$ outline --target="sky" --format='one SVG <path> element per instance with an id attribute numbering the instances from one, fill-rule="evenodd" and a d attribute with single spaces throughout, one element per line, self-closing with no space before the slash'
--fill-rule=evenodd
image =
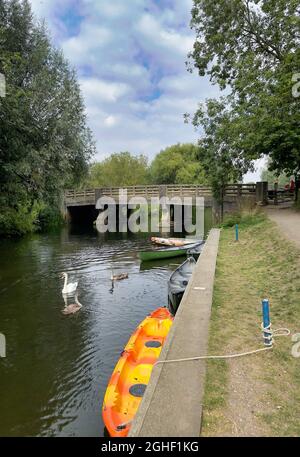
<path id="1" fill-rule="evenodd" d="M 189 25 L 193 0 L 31 0 L 33 10 L 38 18 L 45 18 L 54 44 L 62 48 L 66 57 L 76 69 L 85 101 L 89 125 L 92 130 L 97 143 L 97 160 L 101 160 L 115 152 L 129 151 L 135 154 L 145 154 L 150 160 L 165 147 L 181 142 L 196 142 L 199 135 L 190 124 L 184 124 L 184 114 L 196 112 L 198 103 L 210 97 L 219 96 L 219 91 L 216 86 L 212 86 L 207 78 L 200 78 L 196 71 L 192 74 L 188 72 L 186 66 L 187 54 L 193 48 L 194 34 Z M 245 180 L 254 180 L 260 176 L 256 174 L 248 176 Z"/>

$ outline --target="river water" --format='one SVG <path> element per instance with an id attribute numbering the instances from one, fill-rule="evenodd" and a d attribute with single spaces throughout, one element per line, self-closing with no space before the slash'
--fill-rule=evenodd
<path id="1" fill-rule="evenodd" d="M 73 227 L 63 229 L 59 234 L 36 235 L 17 241 L 0 241 L 0 333 L 6 336 L 7 358 L 0 358 L 0 436 L 103 436 L 104 432 L 101 410 L 104 393 L 111 374 L 123 348 L 137 325 L 152 311 L 167 304 L 167 282 L 171 272 L 185 259 L 173 259 L 141 265 L 137 255 L 139 251 L 150 247 L 149 235 L 100 235 L 94 230 L 89 231 Z M 61 292 L 63 283 L 59 275 L 62 271 L 69 272 L 71 281 L 78 280 L 80 297 L 83 307 L 77 315 L 66 317 L 61 314 L 64 304 Z M 115 283 L 113 290 L 110 278 L 112 268 L 115 274 L 125 272 L 129 273 L 129 279 Z"/>

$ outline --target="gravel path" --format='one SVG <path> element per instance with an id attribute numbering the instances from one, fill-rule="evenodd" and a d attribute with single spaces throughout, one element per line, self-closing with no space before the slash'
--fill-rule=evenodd
<path id="1" fill-rule="evenodd" d="M 281 231 L 287 239 L 296 243 L 300 248 L 300 212 L 297 212 L 291 209 L 281 209 L 267 208 L 266 211 L 270 219 L 277 224 Z"/>

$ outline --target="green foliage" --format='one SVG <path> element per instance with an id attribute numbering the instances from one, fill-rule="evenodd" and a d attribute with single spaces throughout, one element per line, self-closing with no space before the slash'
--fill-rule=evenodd
<path id="1" fill-rule="evenodd" d="M 84 184 L 85 186 L 96 187 L 124 186 L 155 184 L 205 184 L 207 181 L 205 177 L 204 170 L 199 161 L 197 156 L 198 150 L 197 146 L 190 144 L 177 144 L 163 150 L 156 156 L 149 168 L 146 156 L 134 156 L 127 152 L 115 153 L 100 163 L 96 163 L 91 166 L 88 180 Z"/>
<path id="2" fill-rule="evenodd" d="M 296 51 L 299 45 L 299 2 L 295 0 L 233 0 L 229 1 L 223 0 L 217 0 L 213 2 L 209 0 L 194 0 L 194 6 L 192 12 L 192 26 L 198 35 L 191 56 L 198 71 L 201 76 L 208 74 L 213 82 L 218 84 L 223 88 L 230 84 L 242 95 L 243 89 L 250 93 L 253 86 L 255 76 L 260 72 L 260 77 L 257 83 L 263 87 L 265 81 L 263 79 L 269 72 L 273 72 L 278 62 L 283 62 L 287 56 L 292 56 Z"/>
<path id="3" fill-rule="evenodd" d="M 276 182 L 278 182 L 279 186 L 280 187 L 284 187 L 291 182 L 292 176 L 289 176 L 284 173 L 279 174 L 279 175 L 275 172 L 270 170 L 271 165 L 270 161 L 266 168 L 262 170 L 261 176 L 261 180 L 263 181 L 267 181 L 269 183 L 269 187 Z"/>
<path id="4" fill-rule="evenodd" d="M 44 25 L 35 22 L 31 12 L 30 3 L 26 0 L 1 0 L 0 5 L 0 72 L 4 74 L 6 79 L 6 98 L 0 98 L 0 196 L 1 212 L 7 212 L 8 227 L 13 225 L 12 214 L 26 216 L 21 208 L 33 207 L 33 202 L 37 201 L 58 207 L 62 189 L 66 186 L 71 186 L 87 173 L 87 164 L 95 150 L 90 131 L 87 127 L 83 103 L 75 73 L 63 56 L 61 52 L 52 46 Z M 15 232 L 19 232 L 17 220 Z M 34 226 L 28 222 L 28 229 Z"/>
<path id="5" fill-rule="evenodd" d="M 192 61 L 201 76 L 208 75 L 213 83 L 217 84 L 223 89 L 232 90 L 218 101 L 210 100 L 205 104 L 201 105 L 194 117 L 193 122 L 196 127 L 204 128 L 204 136 L 199 143 L 202 148 L 201 161 L 207 153 L 209 166 L 203 162 L 204 167 L 211 170 L 211 175 L 218 176 L 221 168 L 221 178 L 226 181 L 241 175 L 252 167 L 252 161 L 265 155 L 271 158 L 272 167 L 277 173 L 284 172 L 290 175 L 300 172 L 300 98 L 293 97 L 293 75 L 299 72 L 300 65 L 299 34 L 299 2 L 294 0 L 266 0 L 258 1 L 244 0 L 226 1 L 194 0 L 194 7 L 192 13 L 192 24 L 197 36 L 193 51 L 190 55 L 190 67 L 192 71 Z"/>
<path id="6" fill-rule="evenodd" d="M 11 236 L 21 236 L 27 233 L 33 232 L 39 229 L 39 223 L 38 219 L 39 215 L 43 208 L 42 204 L 36 201 L 32 202 L 34 203 L 29 202 L 21 204 L 17 204 L 15 208 L 5 208 L 4 211 L 1 211 L 0 218 L 0 235 Z"/>
<path id="7" fill-rule="evenodd" d="M 48 205 L 43 207 L 39 213 L 39 228 L 42 232 L 43 231 L 55 230 L 61 227 L 64 223 L 62 215 L 59 209 L 55 206 L 52 206 Z"/>
<path id="8" fill-rule="evenodd" d="M 93 164 L 90 169 L 88 181 L 86 184 L 91 187 L 109 187 L 114 186 L 121 187 L 148 184 L 149 180 L 148 163 L 146 157 L 142 155 L 138 156 L 134 156 L 127 152 L 122 152 L 113 154 L 102 162 Z"/>
<path id="9" fill-rule="evenodd" d="M 167 148 L 159 153 L 155 158 L 151 165 L 150 171 L 151 177 L 151 181 L 155 184 L 206 184 L 207 182 L 203 168 L 197 157 L 198 151 L 198 147 L 192 144 L 178 144 Z"/>
<path id="10" fill-rule="evenodd" d="M 199 141 L 199 147 L 197 151 L 198 160 L 200 161 L 212 187 L 216 198 L 222 200 L 221 190 L 227 183 L 241 181 L 243 174 L 247 172 L 252 166 L 251 158 L 243 156 L 239 145 L 240 141 L 239 128 L 240 118 L 228 107 L 226 98 L 222 98 L 219 100 L 209 99 L 205 104 L 200 104 L 198 109 L 193 118 L 193 123 L 195 127 L 201 127 L 204 134 Z"/>
<path id="11" fill-rule="evenodd" d="M 242 227 L 250 227 L 250 226 L 259 224 L 265 221 L 266 219 L 265 215 L 261 212 L 257 211 L 242 212 L 244 211 L 227 215 L 224 219 L 224 222 L 219 226 L 225 228 L 233 227 L 237 224 Z"/>

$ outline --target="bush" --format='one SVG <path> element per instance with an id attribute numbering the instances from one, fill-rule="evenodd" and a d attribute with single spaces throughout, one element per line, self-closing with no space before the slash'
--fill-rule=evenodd
<path id="1" fill-rule="evenodd" d="M 43 206 L 40 202 L 34 201 L 33 204 L 28 203 L 18 204 L 16 208 L 5 208 L 0 215 L 0 235 L 5 236 L 20 236 L 37 231 L 39 228 L 39 216 L 41 209 L 42 211 Z"/>
<path id="2" fill-rule="evenodd" d="M 249 226 L 258 224 L 264 221 L 265 221 L 266 217 L 262 212 L 256 209 L 257 210 L 251 211 L 246 211 L 238 212 L 225 216 L 224 220 L 222 224 L 220 224 L 220 227 L 224 228 L 228 227 L 232 227 L 238 224 L 241 226 Z"/>
<path id="3" fill-rule="evenodd" d="M 224 220 L 220 225 L 220 227 L 226 228 L 227 227 L 232 227 L 236 225 L 236 224 L 240 224 L 241 219 L 241 215 L 238 213 L 234 213 L 236 214 L 226 215 L 224 219 Z"/>
<path id="4" fill-rule="evenodd" d="M 54 230 L 62 226 L 63 224 L 63 219 L 61 214 L 58 208 L 55 207 L 45 206 L 41 209 L 39 216 L 39 226 L 40 230 L 44 231 L 49 230 Z"/>

